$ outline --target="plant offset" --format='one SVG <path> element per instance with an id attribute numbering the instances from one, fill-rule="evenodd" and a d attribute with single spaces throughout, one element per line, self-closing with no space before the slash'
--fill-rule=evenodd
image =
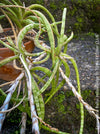
<path id="1" fill-rule="evenodd" d="M 20 70 L 20 74 L 15 80 L 5 83 L 0 86 L 1 87 L 10 83 L 10 88 L 4 92 L 2 88 L 0 90 L 2 96 L 4 96 L 5 100 L 3 104 L 0 109 L 0 131 L 2 130 L 2 126 L 7 113 L 17 108 L 22 112 L 22 118 L 20 134 L 25 134 L 27 115 L 32 119 L 32 132 L 36 134 L 40 134 L 40 129 L 42 128 L 55 133 L 62 134 L 69 134 L 66 132 L 62 132 L 57 129 L 52 127 L 44 121 L 45 111 L 45 106 L 59 89 L 64 86 L 66 82 L 76 97 L 77 97 L 80 103 L 81 118 L 79 134 L 83 134 L 84 120 L 84 111 L 83 106 L 96 118 L 99 123 L 99 118 L 96 114 L 96 110 L 94 109 L 83 100 L 81 96 L 80 85 L 79 75 L 77 65 L 74 59 L 69 55 L 67 55 L 67 45 L 69 41 L 73 38 L 73 31 L 69 38 L 64 34 L 65 30 L 65 26 L 66 14 L 67 9 L 64 8 L 62 17 L 62 21 L 56 22 L 51 13 L 44 7 L 40 5 L 36 4 L 30 5 L 32 6 L 27 7 L 18 0 L 11 0 L 11 2 L 6 0 L 1 0 L 0 7 L 3 14 L 0 18 L 6 17 L 10 24 L 13 32 L 13 36 L 9 36 L 4 38 L 0 40 L 0 43 L 14 52 L 14 56 L 9 57 L 4 59 L 0 61 L 0 67 L 12 62 L 14 69 Z M 70 68 L 67 63 L 68 59 L 71 61 L 76 73 L 78 92 L 69 80 L 70 72 Z M 26 51 L 23 41 L 26 38 L 34 42 L 35 47 L 39 48 L 39 52 L 31 53 Z M 52 62 L 50 69 L 41 65 L 48 61 L 49 61 L 49 58 Z M 43 95 L 48 88 L 49 86 L 50 89 L 47 97 L 44 99 Z M 14 104 L 13 108 L 8 109 L 11 100 Z M 59 33 L 57 25 L 61 24 L 61 29 Z M 40 70 L 45 76 L 38 75 Z M 50 46 L 46 45 L 46 40 L 49 41 Z M 58 82 L 60 77 L 62 77 L 62 81 Z M 47 14 L 50 20 L 46 19 Z M 55 45 L 55 40 L 57 40 L 57 45 Z M 41 86 L 40 88 L 39 83 L 42 83 Z M 42 37 L 46 36 L 46 39 Z M 63 67 L 64 69 L 66 71 L 63 71 Z"/>

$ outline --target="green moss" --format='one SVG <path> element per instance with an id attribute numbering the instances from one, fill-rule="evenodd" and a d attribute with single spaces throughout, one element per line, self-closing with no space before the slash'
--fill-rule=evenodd
<path id="1" fill-rule="evenodd" d="M 92 37 L 96 36 L 95 35 L 95 33 L 93 32 L 89 32 L 85 35 L 88 35 Z"/>
<path id="2" fill-rule="evenodd" d="M 68 91 L 67 93 L 66 91 L 66 95 L 67 97 L 74 96 L 73 92 L 72 91 Z"/>
<path id="3" fill-rule="evenodd" d="M 53 10 L 57 9 L 57 5 L 53 2 L 50 2 L 50 8 L 55 9 Z"/>
<path id="4" fill-rule="evenodd" d="M 46 116 L 45 121 L 53 126 L 54 126 L 60 130 L 66 131 L 70 133 L 77 133 L 79 132 L 80 120 L 80 106 L 79 102 L 75 96 L 74 96 L 72 91 L 70 90 L 66 91 L 62 90 L 57 93 L 55 97 L 52 98 L 51 103 L 47 104 L 46 109 Z M 85 122 L 84 133 L 88 133 L 95 134 L 95 123 L 93 119 L 89 114 L 85 108 Z M 84 100 L 94 107 L 95 107 L 94 101 L 95 97 L 94 92 L 88 89 L 83 91 L 82 92 L 82 96 Z M 74 130 L 73 132 L 72 128 L 73 126 Z M 90 125 L 91 123 L 92 127 Z M 67 127 L 64 127 L 65 126 Z"/>
<path id="5" fill-rule="evenodd" d="M 63 103 L 65 99 L 65 95 L 64 92 L 61 92 L 59 95 L 54 98 L 54 101 L 56 101 L 57 111 L 62 114 L 66 114 L 65 107 Z"/>
<path id="6" fill-rule="evenodd" d="M 15 124 L 15 125 L 19 124 L 19 123 L 21 120 L 21 112 L 17 109 L 15 109 L 15 110 L 11 112 L 9 116 L 7 117 L 6 122 L 8 124 Z"/>
<path id="7" fill-rule="evenodd" d="M 68 127 L 64 129 L 64 130 L 72 133 L 72 128 L 69 126 L 73 126 L 76 130 L 74 131 L 76 131 L 80 128 L 76 128 L 79 126 L 80 122 L 80 107 L 79 103 L 75 97 L 74 96 L 72 91 L 65 91 L 61 90 L 63 91 L 59 91 L 58 96 L 56 93 L 56 96 L 52 98 L 51 103 L 47 104 L 46 109 L 46 113 L 45 122 L 55 127 L 63 130 L 63 125 L 65 125 Z M 95 129 L 94 131 L 95 123 L 92 122 L 94 121 L 93 119 L 85 109 L 85 123 L 84 132 L 87 131 L 88 133 L 95 134 Z M 14 121 L 14 124 L 19 124 L 19 123 L 21 120 L 21 114 L 19 110 L 17 109 L 13 111 L 12 111 L 10 115 L 8 116 L 6 120 L 6 124 L 13 124 Z M 94 107 L 95 92 L 88 89 L 83 91 L 82 92 L 83 99 L 86 101 L 87 99 L 89 103 L 90 104 Z M 19 130 L 14 130 L 16 131 L 12 134 L 16 134 L 19 133 Z M 2 100 L 2 95 L 0 98 L 0 103 Z M 26 122 L 30 125 L 31 120 L 30 122 Z M 92 124 L 92 128 L 91 126 Z M 47 133 L 49 134 L 49 132 Z"/>
<path id="8" fill-rule="evenodd" d="M 89 90 L 86 90 L 82 91 L 82 95 L 84 100 L 86 100 L 90 95 L 92 91 L 88 89 Z"/>
<path id="9" fill-rule="evenodd" d="M 68 0 L 59 1 L 57 0 L 53 1 L 55 0 L 48 1 L 46 5 L 45 5 L 45 1 L 43 0 L 33 0 L 35 1 L 31 0 L 30 1 L 24 0 L 22 0 L 22 2 L 24 2 L 26 6 L 34 3 L 35 4 L 39 4 L 46 6 L 48 10 L 52 13 L 55 18 L 56 21 L 61 20 L 62 14 L 62 9 L 63 11 L 64 7 L 67 7 L 67 19 L 66 23 L 67 29 L 66 31 L 68 32 L 70 31 L 70 27 L 71 27 L 71 31 L 74 31 L 74 34 L 79 34 L 84 32 L 86 33 L 87 31 L 87 33 L 91 31 L 91 28 L 93 32 L 100 34 L 100 22 L 99 24 L 100 20 L 100 0 L 76 0 L 78 1 L 73 0 L 67 1 Z M 4 22 L 5 21 L 1 22 L 4 23 Z"/>

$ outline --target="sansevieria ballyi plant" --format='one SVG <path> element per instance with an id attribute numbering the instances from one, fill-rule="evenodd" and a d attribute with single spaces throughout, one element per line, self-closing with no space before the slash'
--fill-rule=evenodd
<path id="1" fill-rule="evenodd" d="M 22 6 L 24 5 L 19 5 L 19 1 L 15 0 L 16 1 L 12 0 L 12 4 L 5 0 L 5 4 L 0 3 L 0 8 L 8 19 L 11 24 L 14 35 L 14 40 L 7 38 L 9 42 L 9 46 L 5 41 L 0 40 L 0 43 L 7 47 L 13 51 L 15 55 L 4 59 L 0 61 L 0 67 L 12 61 L 15 68 L 20 70 L 20 74 L 14 81 L 8 82 L 2 85 L 0 91 L 1 95 L 5 97 L 5 101 L 1 107 L 0 116 L 0 131 L 1 131 L 4 120 L 6 116 L 6 113 L 11 111 L 17 108 L 22 112 L 22 126 L 19 134 L 25 134 L 27 115 L 32 118 L 32 132 L 36 134 L 40 134 L 41 127 L 49 131 L 60 134 L 69 134 L 66 132 L 62 132 L 57 129 L 52 127 L 44 121 L 45 111 L 45 106 L 59 89 L 64 86 L 66 82 L 70 88 L 75 96 L 79 100 L 80 104 L 80 108 L 81 118 L 79 134 L 83 134 L 84 118 L 84 113 L 83 106 L 99 121 L 99 117 L 95 114 L 96 110 L 94 109 L 88 104 L 84 101 L 81 95 L 80 86 L 79 74 L 76 62 L 75 62 L 74 58 L 67 54 L 67 45 L 69 41 L 73 38 L 73 31 L 68 38 L 65 34 L 65 27 L 66 13 L 67 9 L 64 8 L 62 17 L 62 21 L 56 23 L 54 18 L 48 10 L 44 7 L 38 4 L 34 4 L 28 7 Z M 30 53 L 25 50 L 23 46 L 23 39 L 27 36 L 28 40 L 29 39 L 34 41 L 35 47 L 39 48 L 39 52 Z M 77 82 L 78 92 L 72 84 L 69 79 L 70 73 L 70 69 L 67 61 L 70 60 L 75 70 Z M 11 12 L 15 13 L 15 9 L 22 11 L 23 19 L 19 21 L 17 19 L 13 20 L 9 14 Z M 49 92 L 48 97 L 44 100 L 43 95 L 49 86 L 51 90 Z M 2 89 L 2 86 L 10 83 L 11 87 L 4 92 Z M 50 68 L 43 66 L 45 62 L 49 61 L 49 58 L 52 62 Z M 48 15 L 52 22 L 49 21 L 40 9 L 44 11 Z M 10 100 L 15 104 L 12 108 L 8 109 Z M 45 40 L 44 35 L 47 35 L 45 39 L 49 41 L 50 47 L 44 42 Z M 38 71 L 42 71 L 45 76 L 45 78 L 38 74 Z M 21 26 L 17 33 L 14 27 L 19 25 Z M 59 34 L 57 24 L 61 24 L 61 29 Z M 25 35 L 31 31 L 31 33 L 35 33 L 34 37 L 29 35 Z M 63 79 L 60 83 L 59 80 L 60 74 Z M 39 87 L 38 83 L 42 83 L 42 87 Z M 55 37 L 57 39 L 57 43 L 55 46 Z M 63 71 L 62 66 L 63 66 L 65 71 Z M 26 25 L 21 25 L 24 23 Z M 17 24 L 17 20 L 19 24 Z M 19 62 L 19 64 L 16 63 Z"/>

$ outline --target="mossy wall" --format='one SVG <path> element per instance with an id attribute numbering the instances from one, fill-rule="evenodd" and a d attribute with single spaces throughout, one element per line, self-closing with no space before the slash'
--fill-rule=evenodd
<path id="1" fill-rule="evenodd" d="M 91 32 L 100 33 L 100 0 L 21 0 L 27 4 L 25 5 L 35 4 L 33 3 L 37 4 L 35 3 L 41 4 L 47 8 L 54 16 L 57 21 L 61 20 L 63 8 L 66 7 L 67 7 L 67 12 L 66 27 L 66 31 L 69 32 L 73 30 L 75 34 L 76 33 L 87 32 Z"/>
<path id="2" fill-rule="evenodd" d="M 70 31 L 74 31 L 75 34 L 86 33 L 90 32 L 99 33 L 100 35 L 100 0 L 20 0 L 25 3 L 26 6 L 29 6 L 31 4 L 40 4 L 44 6 L 52 13 L 55 18 L 56 21 L 61 21 L 62 17 L 62 12 L 65 6 L 66 8 L 67 6 L 67 10 L 66 25 L 66 33 L 70 33 Z M 4 27 L 5 25 L 9 27 L 8 25 L 8 21 L 5 20 L 5 23 L 4 20 L 0 22 Z"/>

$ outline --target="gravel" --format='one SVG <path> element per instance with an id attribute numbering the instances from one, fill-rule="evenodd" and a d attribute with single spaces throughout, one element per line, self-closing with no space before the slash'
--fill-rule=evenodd
<path id="1" fill-rule="evenodd" d="M 76 61 L 79 71 L 80 76 L 81 88 L 83 90 L 87 89 L 94 90 L 95 90 L 95 84 L 96 80 L 94 79 L 96 79 L 95 70 L 95 54 L 96 50 L 95 39 L 93 37 L 89 37 L 89 39 L 87 36 L 86 40 L 84 37 L 84 40 L 78 39 L 80 40 L 75 40 L 74 42 L 74 40 L 70 43 L 68 45 L 68 54 L 72 56 Z M 71 77 L 72 83 L 75 85 L 76 84 L 75 75 L 73 68 L 72 67 Z"/>

